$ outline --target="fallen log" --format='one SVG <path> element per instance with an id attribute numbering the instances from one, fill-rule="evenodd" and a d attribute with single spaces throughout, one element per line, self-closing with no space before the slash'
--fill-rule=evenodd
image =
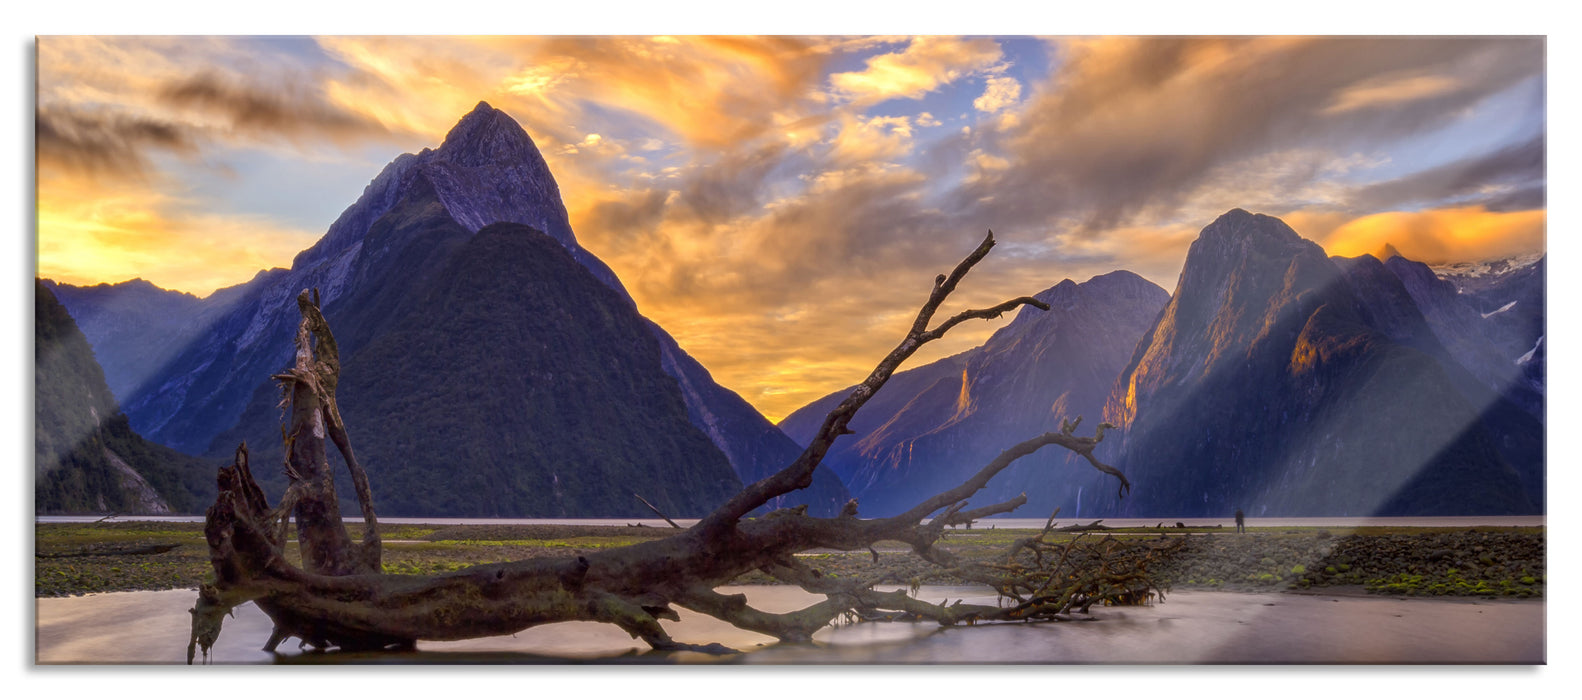
<path id="1" fill-rule="evenodd" d="M 660 621 L 679 619 L 675 607 L 684 607 L 787 642 L 806 642 L 819 629 L 844 616 L 860 619 L 929 619 L 944 625 L 1005 621 L 1064 620 L 1096 603 L 1140 602 L 1159 594 L 1148 568 L 1168 546 L 1123 542 L 1113 538 L 1056 540 L 1049 524 L 1038 536 L 1018 541 L 1000 561 L 966 562 L 936 545 L 947 527 L 1012 511 L 1025 503 L 1026 496 L 969 509 L 969 499 L 1016 460 L 1048 445 L 1070 450 L 1118 481 L 1122 497 L 1132 488 L 1125 475 L 1092 455 L 1111 425 L 1102 422 L 1091 437 L 1075 435 L 1079 419 L 1010 447 L 968 479 L 894 517 L 860 520 L 855 499 L 833 518 L 809 517 L 805 508 L 779 510 L 757 519 L 747 515 L 783 494 L 810 486 L 814 470 L 856 413 L 917 350 L 966 320 L 994 318 L 1025 305 L 1047 310 L 1049 306 L 1032 297 L 1019 297 L 988 308 L 963 311 L 932 327 L 934 314 L 966 274 L 994 246 L 993 232 L 948 274 L 939 276 L 906 336 L 825 420 L 802 454 L 787 467 L 741 490 L 694 526 L 662 539 L 575 556 L 483 565 L 428 577 L 380 573 L 380 540 L 367 479 L 354 457 L 333 396 L 340 368 L 335 343 L 314 294 L 302 292 L 295 366 L 276 376 L 291 417 L 285 435 L 289 485 L 280 503 L 271 508 L 250 472 L 245 443 L 218 476 L 219 495 L 206 514 L 205 528 L 214 574 L 195 604 L 187 660 L 211 648 L 230 609 L 253 600 L 275 623 L 266 651 L 295 636 L 308 648 L 358 650 L 413 647 L 417 640 L 452 640 L 507 634 L 545 623 L 579 620 L 612 623 L 658 650 L 731 651 L 716 644 L 693 645 L 672 640 Z M 993 586 L 1006 605 L 927 603 L 907 593 L 873 591 L 874 582 L 827 577 L 793 556 L 812 549 L 874 552 L 879 541 L 899 541 L 952 576 Z M 716 589 L 753 570 L 826 597 L 803 610 L 773 614 L 750 607 L 743 596 L 719 594 Z M 328 435 L 351 468 L 366 526 L 362 543 L 352 543 L 339 517 L 325 450 Z M 294 518 L 303 555 L 299 566 L 284 555 L 286 526 Z"/>

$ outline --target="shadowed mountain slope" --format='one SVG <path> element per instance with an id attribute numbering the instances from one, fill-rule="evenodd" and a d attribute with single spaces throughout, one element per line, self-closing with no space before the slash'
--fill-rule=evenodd
<path id="1" fill-rule="evenodd" d="M 1085 417 L 1089 428 L 1097 423 L 1113 380 L 1168 298 L 1165 291 L 1131 272 L 1117 271 L 1078 284 L 1068 279 L 1036 296 L 1052 309 L 1023 308 L 1013 322 L 996 332 L 982 347 L 896 375 L 851 424 L 857 435 L 839 441 L 826 460 L 861 503 L 861 513 L 872 516 L 888 515 L 963 480 L 1010 446 L 1041 433 L 1059 429 L 1061 421 Z M 1022 459 L 996 479 L 977 499 L 978 505 L 1004 501 L 1026 492 L 1029 502 L 1018 514 L 1046 514 L 1059 506 L 1068 517 L 1077 513 L 1079 493 L 1101 487 L 1102 477 L 1083 460 L 1058 451 L 1044 451 Z M 807 435 L 814 431 L 827 403 L 837 402 L 848 392 L 838 392 L 790 415 L 783 424 L 790 435 Z"/>
<path id="2" fill-rule="evenodd" d="M 130 428 L 126 416 L 121 413 L 86 340 L 67 311 L 42 281 L 35 281 L 35 457 L 34 464 L 35 514 L 88 513 L 160 514 L 200 512 L 214 494 L 213 465 L 142 439 Z"/>
<path id="3" fill-rule="evenodd" d="M 1164 516 L 1221 516 L 1241 508 L 1254 515 L 1405 515 L 1533 513 L 1542 508 L 1526 495 L 1532 488 L 1505 457 L 1478 406 L 1457 390 L 1461 373 L 1397 288 L 1387 300 L 1357 291 L 1383 279 L 1370 265 L 1349 276 L 1318 247 L 1275 218 L 1232 210 L 1205 228 L 1192 246 L 1174 295 L 1118 380 L 1106 410 L 1106 419 L 1123 427 L 1115 462 L 1137 485 L 1131 497 L 1119 501 L 1110 493 L 1093 504 L 1096 510 L 1117 515 Z"/>
<path id="4" fill-rule="evenodd" d="M 482 103 L 451 130 L 440 148 L 400 156 L 384 169 L 316 244 L 296 257 L 292 267 L 255 281 L 201 333 L 185 345 L 127 405 L 133 421 L 170 445 L 227 456 L 244 437 L 257 449 L 279 438 L 270 418 L 276 395 L 267 377 L 289 364 L 297 317 L 293 298 L 302 288 L 319 288 L 325 312 L 348 358 L 397 329 L 397 321 L 428 303 L 422 293 L 450 271 L 449 262 L 480 229 L 496 222 L 524 224 L 552 240 L 636 318 L 635 306 L 609 268 L 577 244 L 552 176 L 529 136 L 507 115 Z M 643 320 L 639 332 L 658 347 L 658 363 L 682 398 L 686 417 L 729 462 L 741 479 L 754 479 L 792 461 L 801 449 L 737 396 L 719 385 L 660 328 Z M 813 513 L 832 514 L 848 496 L 833 475 L 820 473 L 811 489 L 791 495 L 784 504 L 811 503 Z M 436 378 L 456 380 L 469 371 L 459 366 Z M 364 370 L 381 377 L 387 370 L 367 364 Z M 567 515 L 588 515 L 571 504 Z M 710 457 L 696 466 L 706 471 Z"/>

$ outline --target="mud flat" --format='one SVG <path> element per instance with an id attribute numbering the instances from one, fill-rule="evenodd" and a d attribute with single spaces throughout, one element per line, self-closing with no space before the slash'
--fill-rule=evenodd
<path id="1" fill-rule="evenodd" d="M 1064 533 L 1058 537 L 1122 537 L 1140 540 L 1180 540 L 1183 546 L 1156 570 L 1158 582 L 1175 590 L 1270 592 L 1290 590 L 1363 590 L 1392 595 L 1540 598 L 1546 594 L 1546 528 L 1525 526 L 1323 528 L 1293 527 L 1254 528 L 1245 535 L 1222 528 L 1127 528 L 1082 534 Z M 162 590 L 195 586 L 211 574 L 201 523 L 129 522 L 106 523 L 40 523 L 35 526 L 35 597 L 48 597 L 113 591 Z M 579 554 L 669 536 L 670 528 L 573 525 L 400 524 L 385 527 L 385 571 L 400 574 L 435 574 L 483 563 Z M 877 563 L 869 553 L 811 552 L 803 560 L 826 575 L 905 585 L 915 582 L 938 585 L 960 585 L 898 543 L 881 543 Z M 1024 529 L 981 529 L 949 531 L 940 546 L 968 558 L 984 560 L 1000 557 L 1011 542 L 1038 532 Z M 776 583 L 754 572 L 737 579 L 738 585 Z M 286 556 L 297 556 L 291 544 Z"/>
<path id="2" fill-rule="evenodd" d="M 301 652 L 289 641 L 276 656 L 258 650 L 271 631 L 267 617 L 249 603 L 228 620 L 209 660 L 218 664 L 317 663 L 413 663 L 968 664 L 1541 664 L 1546 661 L 1544 601 L 1406 597 L 1370 595 L 1188 591 L 1172 592 L 1164 602 L 1145 606 L 1094 608 L 1091 621 L 942 628 L 932 624 L 864 623 L 824 629 L 811 645 L 777 645 L 770 639 L 682 609 L 680 622 L 666 624 L 676 638 L 687 641 L 718 641 L 746 653 L 724 656 L 652 653 L 613 626 L 590 623 L 563 623 L 530 629 L 514 635 L 456 642 L 419 642 L 418 652 L 369 655 Z M 193 591 L 175 590 L 36 599 L 36 664 L 184 664 Z M 772 611 L 786 611 L 814 602 L 819 598 L 788 586 L 739 586 L 725 591 L 746 593 L 751 604 Z M 925 585 L 921 597 L 994 601 L 987 589 Z"/>

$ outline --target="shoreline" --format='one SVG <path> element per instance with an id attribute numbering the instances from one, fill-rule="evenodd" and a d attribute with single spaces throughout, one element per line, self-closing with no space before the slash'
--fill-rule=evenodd
<path id="1" fill-rule="evenodd" d="M 813 644 L 785 644 L 684 609 L 667 627 L 677 639 L 700 643 L 719 642 L 742 653 L 723 656 L 650 650 L 613 625 L 588 622 L 564 622 L 532 627 L 513 634 L 453 642 L 420 642 L 415 652 L 304 652 L 286 644 L 277 656 L 258 649 L 273 625 L 255 605 L 245 604 L 227 622 L 210 659 L 215 664 L 816 664 L 820 665 L 971 664 L 1486 664 L 1531 665 L 1546 663 L 1546 600 L 1495 600 L 1274 592 L 1184 591 L 1152 604 L 1095 608 L 1087 621 L 942 626 L 925 622 L 868 622 L 829 626 L 816 633 Z M 120 592 L 36 600 L 35 664 L 182 664 L 190 627 L 191 590 Z M 792 586 L 727 586 L 721 591 L 746 595 L 754 607 L 782 612 L 807 605 L 819 597 Z M 921 595 L 993 603 L 992 590 L 980 587 L 924 586 Z M 140 643 L 126 643 L 132 633 Z"/>
<path id="2" fill-rule="evenodd" d="M 1126 528 L 1087 533 L 1083 537 L 1182 538 L 1185 546 L 1154 573 L 1169 591 L 1299 592 L 1379 598 L 1394 595 L 1478 599 L 1544 598 L 1546 594 L 1546 527 L 1489 526 L 1462 528 L 1364 526 L 1337 531 L 1326 527 L 1252 527 L 1245 536 L 1215 528 Z M 39 523 L 35 525 L 35 599 L 105 592 L 191 589 L 207 578 L 209 567 L 201 523 L 158 521 L 113 521 L 98 523 Z M 577 554 L 670 536 L 672 528 L 589 525 L 470 525 L 382 523 L 386 573 L 437 574 L 485 563 Z M 898 544 L 879 547 L 879 562 L 868 553 L 809 552 L 799 556 L 827 575 L 874 580 L 883 584 L 960 585 Z M 1017 538 L 1038 534 L 1036 529 L 949 529 L 939 545 L 967 557 L 988 559 Z M 775 583 L 754 571 L 735 580 L 738 586 Z M 360 524 L 349 528 L 354 538 L 360 534 Z"/>

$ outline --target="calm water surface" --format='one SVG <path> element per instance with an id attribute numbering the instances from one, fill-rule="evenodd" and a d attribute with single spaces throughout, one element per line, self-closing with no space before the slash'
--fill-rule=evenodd
<path id="1" fill-rule="evenodd" d="M 1470 527 L 1475 526 L 1545 526 L 1545 516 L 1451 516 L 1447 517 L 1289 517 L 1269 518 L 1247 517 L 1247 525 L 1257 527 L 1317 527 L 1342 528 L 1374 526 Z M 620 518 L 547 519 L 535 518 L 447 518 L 429 517 L 403 518 L 380 517 L 379 522 L 394 524 L 485 525 L 495 524 L 512 525 L 520 524 L 618 526 L 641 524 L 650 527 L 670 528 L 665 521 L 657 519 Z M 1234 526 L 1234 518 L 1109 518 L 1057 519 L 1057 526 L 1081 523 L 1085 524 L 1098 520 L 1110 527 L 1151 527 L 1158 524 L 1172 526 L 1177 522 L 1193 527 Z M 1043 528 L 1047 518 L 995 518 L 977 521 L 976 528 Z M 202 522 L 203 516 L 125 516 L 110 519 L 118 521 Z M 35 520 L 40 523 L 78 523 L 105 520 L 103 516 L 38 516 Z M 685 527 L 697 524 L 697 519 L 677 519 L 677 523 Z M 347 517 L 347 522 L 362 522 L 360 517 Z"/>
<path id="2" fill-rule="evenodd" d="M 696 663 L 801 664 L 1110 663 L 1133 664 L 1262 663 L 1472 663 L 1533 664 L 1545 661 L 1545 604 L 1541 601 L 1492 601 L 1461 599 L 1401 599 L 1372 596 L 1265 594 L 1180 591 L 1155 606 L 1095 609 L 1094 621 L 942 628 L 930 623 L 864 624 L 825 628 L 811 645 L 779 645 L 771 638 L 738 629 L 709 617 L 681 610 L 681 621 L 665 623 L 672 636 L 685 642 L 718 642 L 747 653 L 730 656 L 654 653 L 612 625 L 571 622 L 533 628 L 514 635 L 456 642 L 420 642 L 416 653 L 364 655 L 303 653 L 288 641 L 277 655 L 259 650 L 271 630 L 268 617 L 249 603 L 227 622 L 210 660 L 220 664 L 316 663 Z M 193 591 L 179 590 L 36 599 L 35 659 L 38 664 L 184 664 Z M 1544 516 L 1519 517 L 1335 518 L 1248 518 L 1250 526 L 1351 528 L 1362 526 L 1544 526 Z M 661 519 L 593 519 L 380 518 L 391 524 L 468 524 L 643 525 L 668 528 Z M 722 592 L 745 592 L 753 606 L 770 611 L 791 611 L 822 599 L 792 586 L 722 587 Z M 993 593 L 983 587 L 923 587 L 921 598 L 994 603 Z M 1230 518 L 1116 518 L 1102 521 L 1113 527 L 1142 527 L 1179 522 L 1191 526 L 1233 525 Z M 1043 517 L 981 520 L 977 527 L 1042 528 Z M 35 518 L 40 523 L 95 522 L 99 516 L 49 516 Z M 198 516 L 117 518 L 200 523 Z"/>
<path id="3" fill-rule="evenodd" d="M 779 645 L 774 640 L 683 609 L 680 622 L 664 623 L 675 639 L 692 642 L 719 642 L 746 653 L 727 656 L 652 652 L 612 625 L 574 622 L 537 627 L 512 635 L 456 642 L 419 642 L 417 653 L 305 654 L 290 640 L 274 655 L 259 650 L 271 630 L 268 618 L 251 603 L 240 608 L 226 624 L 209 661 L 218 664 L 319 663 L 518 663 L 857 664 L 1200 664 L 1204 663 L 1537 664 L 1546 661 L 1544 602 L 1414 599 L 1333 595 L 1256 594 L 1181 591 L 1152 606 L 1095 609 L 1092 621 L 943 628 L 930 623 L 867 623 L 822 629 L 812 645 Z M 184 664 L 193 590 L 105 594 L 36 600 L 36 664 Z M 746 594 L 754 607 L 777 612 L 791 611 L 822 599 L 790 586 L 723 587 L 721 592 Z M 992 592 L 985 588 L 924 586 L 922 599 L 994 603 Z"/>

